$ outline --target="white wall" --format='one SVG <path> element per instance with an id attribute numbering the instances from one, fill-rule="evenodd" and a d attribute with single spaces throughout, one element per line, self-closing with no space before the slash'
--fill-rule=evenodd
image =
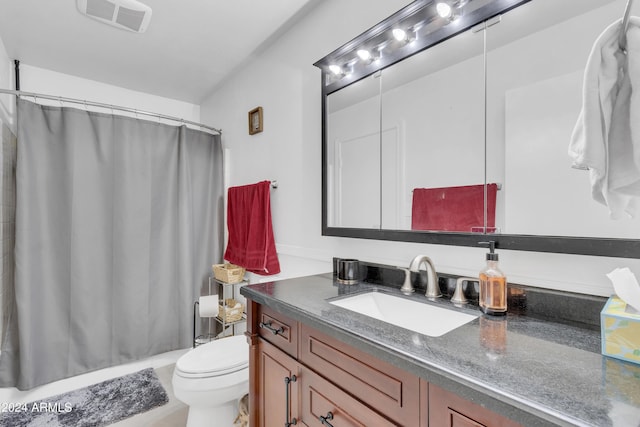
<path id="1" fill-rule="evenodd" d="M 49 95 L 67 97 L 132 108 L 143 111 L 154 112 L 200 123 L 200 107 L 194 104 L 127 89 L 103 83 L 20 63 L 20 90 L 28 92 L 41 93 Z M 38 98 L 38 103 L 47 103 L 55 105 L 59 105 L 58 101 L 49 101 Z M 92 107 L 88 109 L 107 113 L 111 110 Z M 74 108 L 86 108 L 81 104 L 64 104 Z M 151 120 L 156 120 L 140 114 L 139 118 Z M 134 117 L 134 114 L 115 111 L 116 114 L 128 114 Z M 176 121 L 167 123 L 177 125 Z"/>
<path id="2" fill-rule="evenodd" d="M 2 40 L 0 38 L 0 87 L 12 89 L 14 88 L 13 65 L 7 54 Z M 12 131 L 15 135 L 15 123 L 14 116 L 15 104 L 14 97 L 10 95 L 0 95 L 0 122 L 5 123 Z"/>
<path id="3" fill-rule="evenodd" d="M 394 265 L 407 266 L 414 255 L 425 253 L 433 259 L 438 271 L 475 276 L 483 266 L 485 249 L 330 237 L 321 236 L 321 132 L 320 71 L 311 64 L 404 5 L 402 1 L 384 2 L 326 0 L 271 46 L 258 54 L 202 104 L 202 120 L 213 122 L 223 129 L 223 141 L 228 150 L 229 179 L 231 185 L 240 185 L 266 179 L 277 179 L 280 187 L 272 192 L 272 209 L 275 235 L 279 252 L 328 261 L 331 256 L 351 257 Z M 503 268 L 511 282 L 598 295 L 609 295 L 613 288 L 604 274 L 616 267 L 628 266 L 640 275 L 640 260 L 510 251 L 500 251 Z M 257 106 L 264 107 L 264 132 L 250 137 L 247 130 L 247 112 Z"/>

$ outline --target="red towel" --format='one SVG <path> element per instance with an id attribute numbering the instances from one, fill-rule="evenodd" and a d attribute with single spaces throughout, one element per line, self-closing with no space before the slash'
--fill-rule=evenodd
<path id="1" fill-rule="evenodd" d="M 470 185 L 466 186 L 435 188 L 416 188 L 413 192 L 412 217 L 412 230 L 452 231 L 465 232 L 482 231 L 484 226 L 484 185 Z M 495 215 L 497 184 L 487 184 L 487 232 L 495 232 Z"/>
<path id="2" fill-rule="evenodd" d="M 275 241 L 272 226 L 270 203 L 270 181 L 264 181 L 254 184 L 228 188 L 227 213 L 228 241 L 224 259 L 231 263 L 244 267 L 248 271 L 263 275 L 272 275 L 280 272 L 280 267 L 275 245 Z"/>

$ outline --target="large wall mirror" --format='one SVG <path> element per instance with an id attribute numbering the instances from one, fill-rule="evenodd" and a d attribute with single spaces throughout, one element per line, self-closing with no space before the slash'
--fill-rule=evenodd
<path id="1" fill-rule="evenodd" d="M 610 219 L 608 208 L 592 200 L 588 171 L 573 169 L 567 152 L 569 141 L 582 105 L 582 84 L 585 65 L 593 44 L 601 32 L 624 13 L 626 0 L 547 0 L 518 1 L 492 0 L 450 1 L 455 16 L 441 18 L 435 13 L 436 1 L 417 1 L 316 63 L 322 70 L 323 102 L 323 234 L 337 236 L 474 246 L 480 241 L 491 239 L 504 249 L 640 258 L 640 218 Z M 362 45 L 372 52 L 369 58 L 351 59 Z M 405 39 L 393 39 L 387 35 L 395 28 L 406 29 Z"/>

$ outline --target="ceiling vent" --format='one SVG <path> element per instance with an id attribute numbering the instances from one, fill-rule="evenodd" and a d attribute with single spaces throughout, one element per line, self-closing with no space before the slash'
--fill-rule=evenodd
<path id="1" fill-rule="evenodd" d="M 150 7 L 135 0 L 77 0 L 77 8 L 83 14 L 107 24 L 123 29 L 135 32 L 142 33 L 147 29 L 152 15 L 152 11 Z"/>

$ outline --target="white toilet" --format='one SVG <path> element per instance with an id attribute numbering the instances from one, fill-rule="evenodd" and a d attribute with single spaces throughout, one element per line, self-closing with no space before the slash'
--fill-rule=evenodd
<path id="1" fill-rule="evenodd" d="M 187 427 L 195 427 L 216 425 L 222 427 L 231 427 L 238 413 L 238 400 L 248 393 L 249 381 L 249 351 L 246 337 L 240 335 L 220 339 L 194 348 L 178 359 L 174 372 L 172 381 L 175 397 L 188 405 L 189 409 Z"/>

